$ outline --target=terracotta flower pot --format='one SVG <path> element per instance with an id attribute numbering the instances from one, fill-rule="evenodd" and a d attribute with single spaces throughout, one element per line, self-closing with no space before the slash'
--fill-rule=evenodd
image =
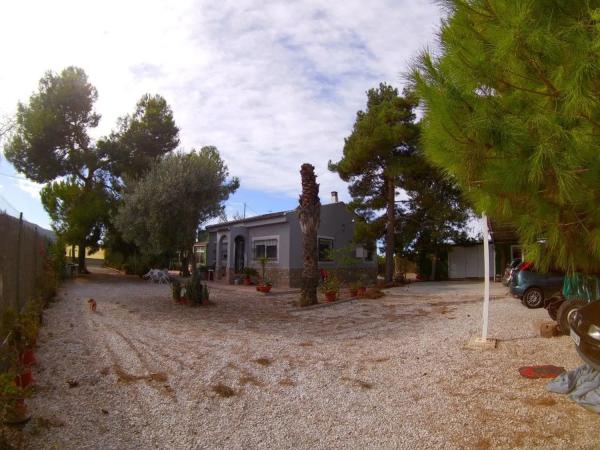
<path id="1" fill-rule="evenodd" d="M 246 277 L 244 280 L 244 284 L 247 286 L 248 286 L 252 285 L 252 281 L 251 281 L 250 277 Z"/>
<path id="2" fill-rule="evenodd" d="M 257 285 L 257 290 L 259 290 L 261 292 L 266 293 L 270 292 L 270 291 L 272 287 L 271 285 L 259 285 L 258 287 Z"/>
<path id="3" fill-rule="evenodd" d="M 357 295 L 360 296 L 364 296 L 366 293 L 366 287 L 359 287 L 357 290 Z"/>
<path id="4" fill-rule="evenodd" d="M 27 347 L 19 356 L 20 363 L 23 365 L 28 366 L 36 363 L 34 352 L 32 347 Z"/>
<path id="5" fill-rule="evenodd" d="M 34 382 L 31 370 L 32 369 L 28 368 L 26 370 L 19 375 L 16 376 L 15 381 L 15 382 L 19 387 L 24 388 L 28 387 L 30 385 Z"/>
<path id="6" fill-rule="evenodd" d="M 356 297 L 358 293 L 358 288 L 350 288 L 349 290 L 350 294 L 352 297 Z"/>
<path id="7" fill-rule="evenodd" d="M 24 423 L 30 420 L 31 416 L 28 412 L 27 406 L 24 399 L 20 398 L 12 401 L 12 405 L 9 408 L 4 419 L 4 423 L 15 425 Z"/>
<path id="8" fill-rule="evenodd" d="M 325 293 L 325 297 L 327 302 L 333 302 L 336 300 L 337 296 L 337 292 L 333 291 L 334 292 L 327 292 Z"/>

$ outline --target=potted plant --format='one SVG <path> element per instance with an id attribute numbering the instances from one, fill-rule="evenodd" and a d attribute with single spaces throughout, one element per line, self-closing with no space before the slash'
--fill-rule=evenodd
<path id="1" fill-rule="evenodd" d="M 29 390 L 21 387 L 14 381 L 16 377 L 14 372 L 9 370 L 0 374 L 0 397 L 2 400 L 0 403 L 0 418 L 5 423 L 14 425 L 23 423 L 29 420 L 31 416 L 28 414 L 27 407 L 25 403 L 25 397 L 29 394 Z"/>
<path id="2" fill-rule="evenodd" d="M 257 286 L 257 291 L 265 293 L 271 292 L 270 291 L 272 287 L 272 283 L 270 280 L 266 279 L 261 283 L 261 284 Z"/>
<path id="3" fill-rule="evenodd" d="M 340 283 L 337 277 L 330 275 L 323 282 L 321 286 L 321 290 L 325 296 L 327 302 L 332 302 L 336 300 L 339 293 Z"/>
<path id="4" fill-rule="evenodd" d="M 351 297 L 356 297 L 358 294 L 358 290 L 361 286 L 361 283 L 358 281 L 354 281 L 349 284 L 349 290 Z"/>
<path id="5" fill-rule="evenodd" d="M 266 278 L 265 274 L 267 262 L 268 262 L 268 258 L 264 256 L 258 259 L 261 267 L 261 283 L 257 286 L 257 290 L 264 293 L 268 293 L 271 289 L 272 285 L 272 282 Z"/>
<path id="6" fill-rule="evenodd" d="M 174 279 L 171 285 L 172 291 L 172 297 L 175 302 L 180 302 L 181 298 L 182 291 L 182 287 L 179 281 L 175 280 Z"/>
<path id="7" fill-rule="evenodd" d="M 361 274 L 357 283 L 357 294 L 360 298 L 361 297 L 365 296 L 368 282 L 368 278 L 365 274 Z"/>
<path id="8" fill-rule="evenodd" d="M 258 276 L 258 272 L 255 268 L 251 267 L 245 267 L 243 271 L 243 272 L 245 276 L 244 284 L 248 286 L 252 285 L 253 284 L 252 277 L 254 277 Z"/>

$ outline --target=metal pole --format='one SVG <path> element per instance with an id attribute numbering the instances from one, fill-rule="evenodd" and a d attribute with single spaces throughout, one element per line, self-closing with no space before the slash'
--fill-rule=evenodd
<path id="1" fill-rule="evenodd" d="M 490 286 L 490 282 L 489 278 L 490 274 L 489 253 L 489 246 L 488 235 L 489 237 L 487 218 L 485 213 L 482 215 L 483 229 L 484 264 L 484 293 L 483 314 L 482 337 L 483 342 L 487 340 L 489 307 Z"/>

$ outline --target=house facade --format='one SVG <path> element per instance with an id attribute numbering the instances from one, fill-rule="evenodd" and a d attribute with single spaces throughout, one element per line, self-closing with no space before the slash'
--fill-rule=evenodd
<path id="1" fill-rule="evenodd" d="M 194 247 L 197 262 L 207 265 L 213 272 L 215 281 L 230 284 L 243 277 L 244 267 L 252 267 L 261 272 L 259 260 L 262 256 L 267 258 L 266 277 L 279 287 L 300 287 L 303 262 L 302 235 L 297 209 L 258 216 L 245 219 L 207 226 L 207 236 L 205 241 L 196 243 Z M 320 226 L 318 231 L 319 269 L 336 270 L 343 278 L 352 279 L 363 273 L 374 281 L 377 274 L 376 256 L 362 247 L 353 244 L 354 216 L 342 201 L 321 206 Z M 346 249 L 352 260 L 341 263 L 328 259 L 329 253 L 333 249 Z"/>

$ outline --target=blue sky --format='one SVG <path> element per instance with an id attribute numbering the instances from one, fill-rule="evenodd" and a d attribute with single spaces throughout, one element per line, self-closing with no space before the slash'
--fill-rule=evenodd
<path id="1" fill-rule="evenodd" d="M 300 187 L 299 168 L 304 161 L 315 164 L 323 202 L 328 201 L 330 191 L 337 190 L 342 200 L 348 200 L 346 184 L 327 170 L 327 161 L 340 159 L 345 138 L 349 135 L 357 110 L 365 107 L 365 91 L 383 81 L 402 88 L 402 75 L 418 51 L 433 44 L 441 13 L 435 1 L 381 0 L 304 1 L 184 0 L 176 2 L 108 0 L 101 2 L 54 0 L 50 2 L 21 0 L 0 3 L 0 42 L 4 42 L 3 60 L 10 63 L 0 74 L 0 118 L 13 115 L 18 101 L 27 101 L 45 70 L 59 71 L 70 64 L 83 67 L 100 95 L 95 109 L 103 116 L 100 125 L 93 133 L 96 138 L 110 132 L 118 117 L 132 112 L 136 102 L 145 92 L 162 94 L 172 107 L 184 150 L 215 144 L 233 174 L 241 179 L 241 188 L 227 204 L 227 215 L 241 213 L 246 202 L 248 215 L 295 208 Z M 4 157 L 0 161 L 0 208 L 17 209 L 29 220 L 47 227 L 50 222 L 39 201 L 39 186 L 19 177 Z"/>

